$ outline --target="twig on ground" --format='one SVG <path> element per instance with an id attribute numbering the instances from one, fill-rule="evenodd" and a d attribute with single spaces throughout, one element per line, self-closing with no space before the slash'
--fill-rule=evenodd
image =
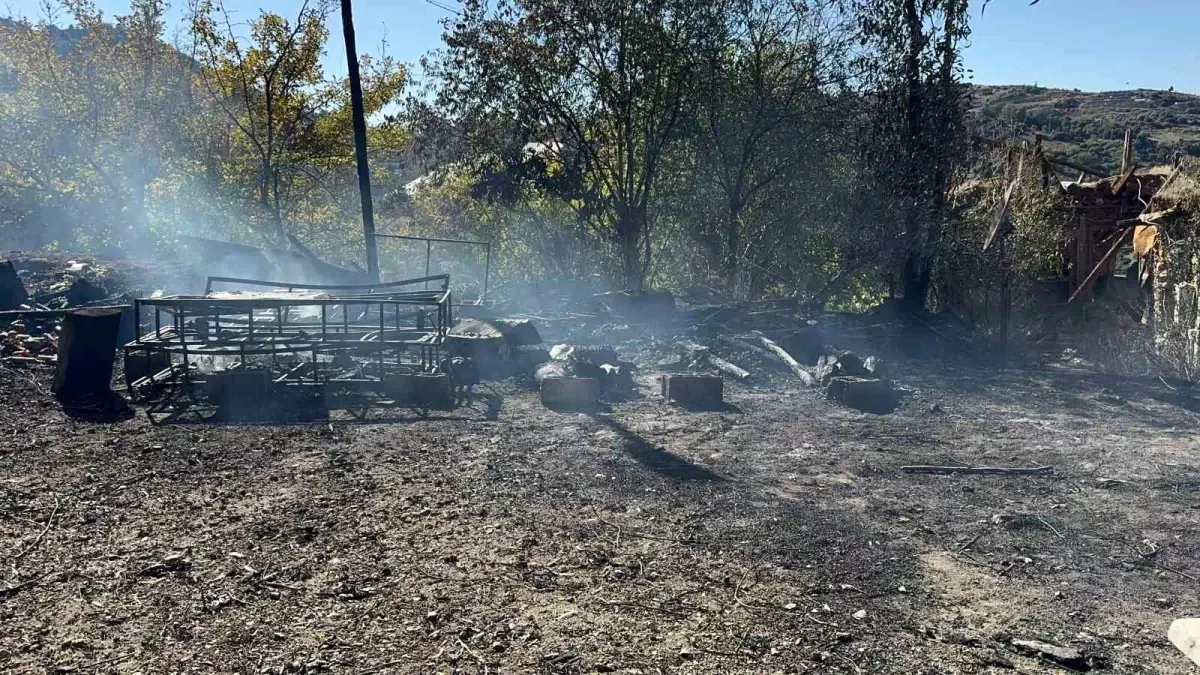
<path id="1" fill-rule="evenodd" d="M 642 609 L 649 611 L 659 612 L 680 618 L 684 618 L 688 616 L 688 612 L 682 609 L 673 609 L 662 606 L 656 606 L 639 603 L 610 600 L 602 598 L 597 598 L 598 602 L 606 606 L 617 607 L 626 607 Z"/>
<path id="2" fill-rule="evenodd" d="M 909 473 L 947 474 L 959 473 L 978 474 L 1017 475 L 1039 475 L 1053 473 L 1054 466 L 1024 467 L 980 467 L 956 466 L 912 465 L 899 467 L 902 472 Z"/>
<path id="3" fill-rule="evenodd" d="M 856 673 L 861 674 L 862 672 L 861 668 L 852 660 L 848 658 L 832 652 L 832 656 L 850 665 Z"/>
<path id="4" fill-rule="evenodd" d="M 1041 516 L 1035 516 L 1039 522 L 1051 531 L 1060 538 L 1065 538 L 1065 536 L 1061 533 L 1048 522 Z"/>
<path id="5" fill-rule="evenodd" d="M 629 536 L 646 539 L 653 540 L 687 544 L 696 543 L 703 543 L 695 539 L 683 539 L 653 535 L 640 533 L 635 531 L 629 531 L 625 533 Z M 621 527 L 600 517 L 596 511 L 597 520 L 601 523 L 619 531 L 623 531 Z"/>
<path id="6" fill-rule="evenodd" d="M 489 667 L 486 661 L 477 653 L 468 646 L 460 637 L 456 637 L 458 644 L 477 661 L 483 666 L 485 675 L 489 673 Z"/>
<path id="7" fill-rule="evenodd" d="M 54 507 L 47 521 L 45 526 L 31 544 L 11 558 L 11 562 L 14 564 L 38 546 L 46 534 L 52 526 L 55 517 L 59 509 L 60 503 L 56 495 Z"/>
<path id="8" fill-rule="evenodd" d="M 153 471 L 147 471 L 141 475 L 131 478 L 119 478 L 91 483 L 75 490 L 64 494 L 70 496 L 76 495 L 91 489 L 106 485 L 118 484 L 127 485 L 131 485 L 154 477 L 158 474 Z"/>
<path id="9" fill-rule="evenodd" d="M 466 577 L 458 578 L 444 577 L 437 575 L 431 573 L 416 563 L 411 563 L 414 568 L 425 577 L 439 581 L 463 583 L 491 582 L 503 578 L 503 575 L 488 577 Z"/>
<path id="10" fill-rule="evenodd" d="M 968 549 L 982 537 L 983 533 L 977 533 L 974 537 L 958 548 L 957 552 L 962 553 Z"/>
<path id="11" fill-rule="evenodd" d="M 10 587 L 0 588 L 0 598 L 6 598 L 14 596 L 20 592 L 35 585 L 49 573 L 45 573 Z"/>
<path id="12" fill-rule="evenodd" d="M 975 559 L 965 552 L 965 548 L 956 551 L 950 548 L 945 539 L 940 532 L 929 526 L 921 524 L 920 528 L 934 535 L 950 555 L 956 559 L 964 561 L 980 567 L 991 568 L 986 562 L 980 561 Z M 973 539 L 971 543 L 975 543 Z"/>

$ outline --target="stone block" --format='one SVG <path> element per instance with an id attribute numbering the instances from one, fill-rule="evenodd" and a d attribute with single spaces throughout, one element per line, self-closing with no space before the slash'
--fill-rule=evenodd
<path id="1" fill-rule="evenodd" d="M 602 384 L 599 379 L 574 377 L 548 377 L 541 380 L 540 397 L 542 404 L 551 409 L 583 409 L 597 407 L 602 393 Z"/>
<path id="2" fill-rule="evenodd" d="M 888 382 L 880 379 L 841 376 L 831 378 L 826 391 L 827 398 L 859 410 L 880 414 L 892 413 L 898 405 L 898 398 Z"/>
<path id="3" fill-rule="evenodd" d="M 717 376 L 705 375 L 689 375 L 665 374 L 661 377 L 660 389 L 662 396 L 668 400 L 686 405 L 714 407 L 722 405 L 723 399 L 723 379 Z"/>

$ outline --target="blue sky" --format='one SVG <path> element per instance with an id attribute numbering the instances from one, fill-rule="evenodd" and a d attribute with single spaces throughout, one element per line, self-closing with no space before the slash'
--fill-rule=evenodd
<path id="1" fill-rule="evenodd" d="M 1175 89 L 1200 95 L 1200 0 L 1143 0 L 1144 11 L 1128 0 L 1043 0 L 1033 7 L 1025 0 L 991 0 L 981 17 L 979 0 L 972 0 L 972 44 L 965 56 L 966 66 L 973 71 L 973 81 L 980 84 L 1034 84 L 1091 91 L 1133 88 Z M 450 14 L 432 3 L 454 7 L 456 0 L 353 0 L 359 52 L 377 52 L 385 39 L 390 55 L 411 63 L 440 43 L 441 28 L 437 22 Z M 248 21 L 262 9 L 294 16 L 302 0 L 225 0 L 236 20 Z M 334 76 L 346 72 L 337 16 L 331 25 L 330 53 L 326 57 L 327 71 Z M 99 7 L 108 14 L 126 12 L 129 0 L 96 0 Z M 173 0 L 169 19 L 177 23 L 183 15 L 187 0 Z M 33 0 L 17 0 L 16 8 L 19 12 L 25 4 L 34 5 Z M 0 9 L 14 7 L 0 0 Z"/>

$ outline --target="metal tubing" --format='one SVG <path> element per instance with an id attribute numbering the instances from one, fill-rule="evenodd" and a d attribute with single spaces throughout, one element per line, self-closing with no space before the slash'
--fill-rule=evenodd
<path id="1" fill-rule="evenodd" d="M 481 303 L 487 297 L 490 272 L 491 254 L 492 248 L 490 241 L 486 247 L 485 270 L 482 294 L 480 298 Z"/>

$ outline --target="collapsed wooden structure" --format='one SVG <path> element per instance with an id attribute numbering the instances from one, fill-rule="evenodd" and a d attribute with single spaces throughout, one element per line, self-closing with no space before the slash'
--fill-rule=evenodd
<path id="1" fill-rule="evenodd" d="M 1005 189 L 984 249 L 1003 241 L 1009 229 L 1009 207 L 1026 166 L 1032 165 L 1041 172 L 1042 188 L 1059 192 L 1062 199 L 1055 212 L 1063 233 L 1062 267 L 1066 305 L 1075 305 L 1091 300 L 1099 287 L 1124 288 L 1123 301 L 1132 298 L 1143 323 L 1153 328 L 1156 351 L 1190 377 L 1200 373 L 1200 181 L 1194 167 L 1181 163 L 1144 167 L 1134 164 L 1128 133 L 1120 173 L 1111 175 L 1052 157 L 1043 151 L 1040 136 L 1029 151 L 1011 155 Z M 1064 167 L 1081 172 L 1077 180 L 1060 180 L 1057 171 Z M 1123 277 L 1124 284 L 1111 283 L 1117 276 Z"/>

